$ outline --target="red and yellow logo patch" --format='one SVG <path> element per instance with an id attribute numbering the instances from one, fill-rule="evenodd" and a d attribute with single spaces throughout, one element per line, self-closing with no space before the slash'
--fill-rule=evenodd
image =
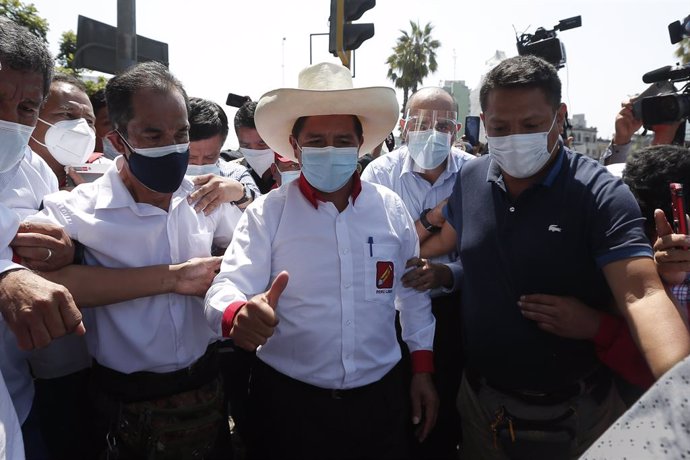
<path id="1" fill-rule="evenodd" d="M 394 280 L 394 263 L 389 261 L 378 261 L 376 264 L 376 284 L 377 290 L 390 290 L 393 288 Z"/>

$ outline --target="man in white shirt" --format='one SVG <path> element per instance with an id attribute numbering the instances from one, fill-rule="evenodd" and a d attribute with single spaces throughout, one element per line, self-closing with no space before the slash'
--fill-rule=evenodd
<path id="1" fill-rule="evenodd" d="M 254 438 L 250 446 L 257 458 L 400 458 L 408 455 L 406 433 L 409 428 L 406 387 L 399 364 L 401 355 L 395 332 L 395 309 L 400 310 L 403 337 L 412 353 L 413 376 L 411 385 L 412 419 L 422 440 L 434 425 L 438 401 L 432 382 L 434 321 L 428 295 L 401 285 L 405 261 L 418 254 L 418 240 L 412 220 L 399 197 L 386 188 L 362 182 L 356 172 L 358 153 L 368 152 L 388 135 L 397 119 L 398 105 L 392 88 L 353 88 L 349 69 L 325 62 L 304 69 L 299 75 L 299 89 L 279 89 L 263 95 L 256 108 L 255 121 L 261 136 L 274 151 L 290 153 L 303 166 L 300 178 L 257 199 L 243 214 L 217 277 L 206 298 L 206 316 L 212 327 L 245 349 L 259 349 L 250 384 L 250 405 Z"/>
<path id="2" fill-rule="evenodd" d="M 362 173 L 362 180 L 386 186 L 398 194 L 415 220 L 416 229 L 421 241 L 439 231 L 444 220 L 441 210 L 452 191 L 462 164 L 475 157 L 452 146 L 459 126 L 457 122 L 457 104 L 451 95 L 441 88 L 428 86 L 414 93 L 408 101 L 401 127 L 405 144 L 398 149 L 372 161 Z M 421 290 L 431 290 L 432 310 L 436 320 L 436 332 L 434 342 L 435 373 L 434 378 L 440 400 L 439 418 L 432 434 L 420 447 L 417 458 L 456 459 L 460 428 L 460 421 L 454 403 L 460 383 L 462 368 L 460 309 L 458 298 L 450 293 L 459 283 L 462 268 L 454 252 L 431 259 L 413 258 L 408 264 L 416 267 L 402 278 L 408 286 Z"/>
<path id="3" fill-rule="evenodd" d="M 84 260 L 87 265 L 115 268 L 135 267 L 182 262 L 192 258 L 210 257 L 212 243 L 227 247 L 241 210 L 227 202 L 209 215 L 195 211 L 187 199 L 194 186 L 185 177 L 189 153 L 188 99 L 181 84 L 159 63 L 143 63 L 111 79 L 106 88 L 109 114 L 115 128 L 107 137 L 122 155 L 111 169 L 93 183 L 80 185 L 71 192 L 61 192 L 45 198 L 42 215 L 63 226 L 68 235 L 85 246 Z M 175 450 L 181 458 L 210 449 L 222 427 L 222 391 L 218 381 L 213 344 L 218 336 L 205 322 L 201 298 L 172 293 L 134 299 L 83 311 L 90 332 L 87 336 L 88 350 L 95 360 L 92 372 L 94 403 L 99 413 L 92 438 L 105 441 L 107 435 L 109 448 L 135 456 L 152 449 L 158 452 Z M 175 411 L 169 415 L 157 410 L 161 406 Z"/>

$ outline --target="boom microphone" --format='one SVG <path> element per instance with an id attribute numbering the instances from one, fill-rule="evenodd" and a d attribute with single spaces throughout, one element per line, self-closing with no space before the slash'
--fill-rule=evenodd
<path id="1" fill-rule="evenodd" d="M 686 79 L 690 76 L 690 64 L 685 66 L 665 66 L 651 71 L 644 74 L 642 78 L 643 82 L 649 84 L 665 80 L 678 81 Z"/>

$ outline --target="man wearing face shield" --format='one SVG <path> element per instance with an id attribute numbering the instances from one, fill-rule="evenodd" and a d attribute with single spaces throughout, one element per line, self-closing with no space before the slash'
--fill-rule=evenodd
<path id="1" fill-rule="evenodd" d="M 457 402 L 463 421 L 462 457 L 494 459 L 517 458 L 547 459 L 579 457 L 624 409 L 607 368 L 599 361 L 590 342 L 556 336 L 536 326 L 533 316 L 524 318 L 520 308 L 531 293 L 570 296 L 602 310 L 618 311 L 625 320 L 656 378 L 690 353 L 690 336 L 658 276 L 638 205 L 628 188 L 596 162 L 565 148 L 557 127 L 562 126 L 567 108 L 561 101 L 561 84 L 555 68 L 536 56 L 520 56 L 503 61 L 488 73 L 479 93 L 490 154 L 464 165 L 446 209 L 447 220 L 440 234 L 425 241 L 422 253 L 441 242 L 458 248 L 463 267 L 461 290 L 466 364 Z"/>
<path id="2" fill-rule="evenodd" d="M 407 434 L 411 418 L 420 440 L 426 437 L 436 421 L 437 397 L 431 380 L 434 321 L 427 294 L 401 285 L 405 261 L 417 253 L 418 238 L 411 218 L 400 198 L 384 187 L 360 181 L 356 171 L 358 155 L 368 151 L 384 140 L 397 121 L 398 105 L 392 88 L 353 88 L 350 70 L 340 65 L 322 62 L 301 71 L 298 88 L 277 89 L 262 96 L 256 108 L 256 126 L 269 147 L 301 163 L 301 176 L 263 196 L 244 212 L 218 275 L 206 296 L 206 316 L 212 327 L 245 349 L 257 351 L 250 382 L 251 446 L 255 458 L 407 458 Z M 402 336 L 411 351 L 413 374 L 408 393 L 400 363 L 401 355 L 395 332 L 396 307 L 402 319 Z"/>
<path id="3" fill-rule="evenodd" d="M 451 95 L 441 88 L 430 87 L 421 89 L 410 97 L 401 127 L 405 144 L 398 149 L 371 162 L 363 172 L 362 180 L 386 186 L 398 194 L 415 220 L 415 226 L 421 241 L 438 232 L 445 221 L 441 211 L 452 191 L 458 173 L 465 162 L 474 157 L 452 146 L 458 129 L 456 104 Z M 453 404 L 460 381 L 462 363 L 459 316 L 460 310 L 456 297 L 449 295 L 460 281 L 461 267 L 454 250 L 447 254 L 431 259 L 412 258 L 407 265 L 415 267 L 403 276 L 403 281 L 407 286 L 424 291 L 431 290 L 433 314 L 436 318 L 435 351 L 435 380 L 441 401 L 438 424 L 430 437 L 421 447 L 420 456 L 432 458 L 455 458 L 459 439 L 459 418 Z"/>
<path id="4" fill-rule="evenodd" d="M 56 176 L 61 189 L 70 189 L 79 183 L 83 183 L 83 178 L 73 171 L 69 175 L 66 168 L 87 163 L 109 164 L 112 162 L 100 153 L 94 153 L 96 139 L 94 126 L 95 120 L 93 109 L 82 82 L 69 74 L 56 74 L 53 79 L 48 97 L 40 111 L 37 125 L 31 137 L 29 144 L 33 151 L 43 158 L 48 164 Z"/>
<path id="5" fill-rule="evenodd" d="M 120 154 L 112 168 L 96 181 L 44 198 L 44 211 L 39 215 L 63 226 L 66 232 L 84 246 L 84 260 L 87 265 L 116 268 L 143 267 L 183 263 L 191 259 L 211 260 L 211 245 L 227 246 L 241 210 L 227 202 L 208 215 L 194 210 L 187 199 L 195 186 L 185 177 L 189 155 L 189 127 L 186 94 L 180 82 L 160 63 L 149 62 L 137 65 L 110 80 L 106 88 L 108 110 L 115 129 L 107 136 Z M 208 452 L 227 423 L 223 424 L 222 394 L 213 344 L 218 336 L 205 322 L 201 298 L 176 291 L 168 290 L 83 311 L 91 332 L 85 339 L 94 362 L 91 372 L 91 393 L 96 412 L 88 439 L 106 444 L 110 455 L 116 448 L 125 458 L 140 457 L 152 451 L 173 450 L 179 458 L 191 458 L 194 452 Z M 197 277 L 210 281 L 215 272 L 200 270 Z M 156 279 L 150 279 L 151 289 L 156 290 Z M 162 406 L 173 412 L 158 411 Z"/>

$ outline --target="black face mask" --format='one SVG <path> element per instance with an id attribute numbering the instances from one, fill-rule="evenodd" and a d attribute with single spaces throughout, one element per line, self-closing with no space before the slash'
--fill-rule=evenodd
<path id="1" fill-rule="evenodd" d="M 175 152 L 159 157 L 148 157 L 132 151 L 128 161 L 130 170 L 135 177 L 145 186 L 153 191 L 163 193 L 171 193 L 177 190 L 184 179 L 189 159 L 189 149 L 181 153 Z"/>
<path id="2" fill-rule="evenodd" d="M 185 144 L 179 144 L 162 147 L 145 149 L 135 149 L 120 135 L 124 142 L 131 152 L 128 161 L 130 171 L 143 185 L 153 191 L 161 193 L 171 193 L 177 190 L 184 179 L 189 159 L 189 147 L 182 151 L 181 147 Z M 138 152 L 146 152 L 145 155 Z"/>

